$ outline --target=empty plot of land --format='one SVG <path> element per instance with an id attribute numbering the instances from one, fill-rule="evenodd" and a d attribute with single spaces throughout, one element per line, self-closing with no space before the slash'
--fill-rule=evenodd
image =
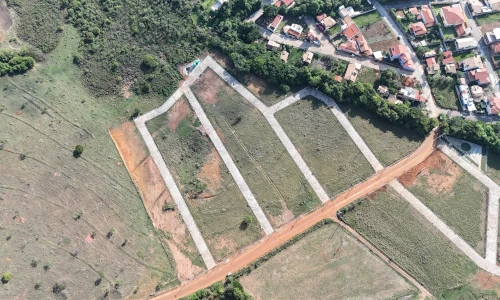
<path id="1" fill-rule="evenodd" d="M 328 224 L 310 233 L 296 243 L 270 259 L 246 276 L 242 277 L 240 281 L 246 289 L 258 299 L 286 300 L 291 299 L 365 299 L 369 298 L 378 299 L 386 299 L 396 295 L 401 296 L 414 294 L 415 289 L 402 278 L 396 272 L 374 255 L 341 227 L 336 224 Z"/>
<path id="2" fill-rule="evenodd" d="M 343 191 L 371 175 L 374 170 L 332 113 L 324 103 L 314 98 L 309 96 L 278 112 L 276 117 L 316 177 L 331 197 Z"/>
<path id="3" fill-rule="evenodd" d="M 396 126 L 384 121 L 365 110 L 347 103 L 337 103 L 345 114 L 353 126 L 380 162 L 385 166 L 392 164 L 417 149 L 419 145 L 423 142 L 424 138 L 413 131 L 400 126 Z"/>
<path id="4" fill-rule="evenodd" d="M 435 151 L 431 156 L 404 175 L 399 179 L 402 184 L 468 243 L 480 254 L 484 255 L 485 249 L 486 210 L 488 189 L 476 179 L 440 151 Z"/>
<path id="5" fill-rule="evenodd" d="M 480 29 L 483 35 L 487 32 L 491 31 L 496 28 L 500 27 L 500 13 L 496 12 L 498 13 L 485 14 L 480 16 L 475 17 L 477 24 L 480 28 Z"/>
<path id="6" fill-rule="evenodd" d="M 491 150 L 488 151 L 487 160 L 487 175 L 494 181 L 498 184 L 500 184 L 500 154 L 496 153 Z"/>
<path id="7" fill-rule="evenodd" d="M 391 46 L 399 44 L 397 38 L 388 26 L 382 19 L 378 11 L 374 11 L 357 17 L 356 16 L 353 20 L 358 27 L 359 27 L 361 32 L 368 42 L 373 51 L 387 51 Z"/>
<path id="8" fill-rule="evenodd" d="M 260 205 L 268 213 L 274 226 L 279 226 L 289 221 L 302 212 L 308 211 L 317 206 L 320 202 L 263 115 L 251 104 L 229 86 L 211 70 L 207 70 L 192 87 L 193 91 L 230 154 Z"/>
<path id="9" fill-rule="evenodd" d="M 210 250 L 215 259 L 219 261 L 257 239 L 260 234 L 260 228 L 255 220 L 247 224 L 243 222 L 246 216 L 254 217 L 234 180 L 208 137 L 203 134 L 198 121 L 186 99 L 182 96 L 168 112 L 148 121 L 147 125 L 162 156 L 173 175 L 187 203 L 195 221 L 207 243 Z"/>

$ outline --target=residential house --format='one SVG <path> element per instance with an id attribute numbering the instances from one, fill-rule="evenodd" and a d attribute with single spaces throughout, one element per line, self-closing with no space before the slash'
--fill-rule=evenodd
<path id="1" fill-rule="evenodd" d="M 489 6 L 484 4 L 481 0 L 468 0 L 471 13 L 473 14 L 471 15 L 476 15 L 486 13 L 488 13 L 492 11 L 490 7 Z"/>
<path id="2" fill-rule="evenodd" d="M 358 47 L 357 42 L 353 40 L 349 40 L 344 43 L 340 44 L 338 47 L 339 50 L 350 53 L 356 55 L 360 55 L 360 53 Z"/>
<path id="3" fill-rule="evenodd" d="M 371 56 L 373 53 L 372 49 L 369 47 L 368 43 L 362 34 L 357 35 L 355 38 L 360 53 L 367 56 Z"/>
<path id="4" fill-rule="evenodd" d="M 289 36 L 294 38 L 299 39 L 299 38 L 303 31 L 303 27 L 301 25 L 297 24 L 293 24 L 290 26 L 284 26 L 283 29 L 284 33 Z"/>
<path id="5" fill-rule="evenodd" d="M 500 28 L 496 28 L 492 30 L 494 31 L 487 32 L 484 34 L 483 39 L 486 45 L 489 45 L 496 42 L 500 42 Z"/>
<path id="6" fill-rule="evenodd" d="M 473 82 L 481 86 L 482 85 L 488 85 L 491 83 L 488 72 L 486 68 L 478 68 L 480 69 L 475 69 L 468 72 L 467 75 L 469 79 L 470 82 Z"/>
<path id="7" fill-rule="evenodd" d="M 401 81 L 402 85 L 406 87 L 414 87 L 415 85 L 415 81 L 414 77 L 408 76 L 403 76 L 402 80 Z"/>
<path id="8" fill-rule="evenodd" d="M 312 63 L 313 57 L 314 56 L 312 52 L 308 51 L 307 51 L 302 55 L 302 59 L 303 63 L 308 64 Z"/>
<path id="9" fill-rule="evenodd" d="M 322 13 L 322 14 L 316 16 L 317 22 L 321 22 L 323 19 L 327 18 L 327 14 L 326 13 Z"/>
<path id="10" fill-rule="evenodd" d="M 435 24 L 435 19 L 431 9 L 428 5 L 425 5 L 421 6 L 420 14 L 421 16 L 420 20 L 424 23 L 427 28 L 433 27 Z"/>
<path id="11" fill-rule="evenodd" d="M 279 0 L 277 1 L 273 4 L 277 7 L 286 6 L 284 7 L 288 8 L 292 7 L 295 3 L 295 1 L 293 0 Z"/>
<path id="12" fill-rule="evenodd" d="M 268 25 L 267 29 L 271 31 L 271 32 L 275 32 L 275 31 L 279 26 L 283 19 L 283 16 L 278 14 L 271 23 L 271 24 Z"/>
<path id="13" fill-rule="evenodd" d="M 270 40 L 269 40 L 266 46 L 267 46 L 267 49 L 270 50 L 275 51 L 281 49 L 281 45 L 278 43 L 274 41 Z"/>
<path id="14" fill-rule="evenodd" d="M 431 57 L 433 57 L 437 56 L 436 50 L 431 50 L 429 51 L 424 53 L 424 57 L 426 58 Z"/>
<path id="15" fill-rule="evenodd" d="M 346 70 L 344 77 L 345 80 L 352 81 L 352 82 L 356 81 L 358 73 L 361 68 L 361 65 L 357 63 L 354 63 L 350 62 Z"/>
<path id="16" fill-rule="evenodd" d="M 476 108 L 474 104 L 473 100 L 470 94 L 469 86 L 465 84 L 461 84 L 455 87 L 459 96 L 463 111 L 467 111 L 472 112 L 476 111 Z"/>
<path id="17" fill-rule="evenodd" d="M 406 47 L 403 45 L 399 44 L 395 46 L 392 46 L 389 50 L 390 57 L 391 61 L 398 59 L 400 63 L 404 70 L 405 69 L 411 71 L 415 71 L 415 65 L 412 59 L 408 53 Z"/>
<path id="18" fill-rule="evenodd" d="M 485 0 L 486 4 L 492 9 L 490 10 L 496 11 L 500 11 L 500 0 Z"/>
<path id="19" fill-rule="evenodd" d="M 486 108 L 487 113 L 490 115 L 500 115 L 500 97 L 491 97 L 488 102 L 488 104 Z"/>
<path id="20" fill-rule="evenodd" d="M 496 42 L 494 43 L 489 46 L 490 50 L 494 56 L 495 55 L 496 55 L 500 53 L 500 42 Z"/>
<path id="21" fill-rule="evenodd" d="M 350 17 L 360 14 L 359 12 L 354 11 L 353 7 L 347 7 L 347 8 L 343 5 L 339 7 L 339 14 L 341 18 L 343 18 L 347 16 L 351 16 Z"/>
<path id="22" fill-rule="evenodd" d="M 332 17 L 328 16 L 320 22 L 324 27 L 326 31 L 327 30 L 331 28 L 337 24 L 337 23 Z"/>
<path id="23" fill-rule="evenodd" d="M 451 51 L 444 51 L 443 54 L 442 64 L 445 65 L 452 63 L 454 63 L 454 59 L 453 54 Z"/>
<path id="24" fill-rule="evenodd" d="M 469 38 L 464 38 L 456 39 L 455 41 L 455 45 L 457 50 L 464 50 L 477 48 L 477 41 L 472 37 L 467 37 Z"/>
<path id="25" fill-rule="evenodd" d="M 398 45 L 393 46 L 389 49 L 391 62 L 392 61 L 399 58 L 404 52 L 405 54 L 407 50 L 405 46 L 401 44 L 396 44 Z"/>
<path id="26" fill-rule="evenodd" d="M 416 22 L 418 23 L 413 23 L 409 28 L 410 33 L 411 33 L 415 36 L 419 36 L 427 34 L 427 29 L 423 22 Z"/>
<path id="27" fill-rule="evenodd" d="M 414 16 L 419 20 L 421 17 L 419 11 L 417 7 L 411 7 L 408 9 L 408 13 Z"/>
<path id="28" fill-rule="evenodd" d="M 432 57 L 426 59 L 427 69 L 426 69 L 428 74 L 432 75 L 437 73 L 440 71 L 440 67 L 437 63 L 434 57 Z"/>
<path id="29" fill-rule="evenodd" d="M 415 101 L 421 103 L 426 103 L 426 100 L 424 96 L 420 94 L 420 91 L 414 88 L 410 87 L 403 87 L 398 93 L 398 97 L 403 100 Z"/>
<path id="30" fill-rule="evenodd" d="M 346 37 L 346 39 L 350 40 L 351 39 L 359 34 L 360 34 L 360 32 L 357 26 L 353 23 L 343 30 L 341 34 Z"/>
<path id="31" fill-rule="evenodd" d="M 467 58 L 460 62 L 460 66 L 464 72 L 480 68 L 484 68 L 484 66 L 482 62 L 481 57 L 477 56 L 475 56 L 473 57 Z"/>
<path id="32" fill-rule="evenodd" d="M 317 45 L 321 45 L 321 44 L 318 38 L 314 33 L 310 32 L 308 32 L 307 37 L 307 41 L 311 43 L 313 43 Z"/>
<path id="33" fill-rule="evenodd" d="M 483 95 L 484 97 L 484 92 L 482 88 L 480 86 L 476 85 L 472 86 L 471 85 L 470 90 L 471 94 L 474 99 L 482 99 Z"/>
<path id="34" fill-rule="evenodd" d="M 381 85 L 377 88 L 377 93 L 381 96 L 385 98 L 386 98 L 390 95 L 389 88 L 387 86 Z"/>
<path id="35" fill-rule="evenodd" d="M 457 70 L 457 67 L 455 63 L 454 62 L 452 63 L 446 64 L 444 67 L 446 73 L 449 74 L 456 74 Z"/>
<path id="36" fill-rule="evenodd" d="M 282 51 L 281 51 L 280 55 L 280 59 L 285 62 L 289 61 L 288 60 L 289 54 L 290 53 L 284 50 Z"/>
<path id="37" fill-rule="evenodd" d="M 228 1 L 229 0 L 217 0 L 217 1 L 213 6 L 212 4 L 211 11 L 217 11 L 224 3 Z"/>
<path id="38" fill-rule="evenodd" d="M 471 34 L 471 28 L 466 26 L 465 16 L 460 4 L 454 4 L 454 5 L 442 7 L 439 13 L 443 21 L 443 25 L 446 27 L 454 27 L 456 32 L 459 37 L 462 36 Z"/>

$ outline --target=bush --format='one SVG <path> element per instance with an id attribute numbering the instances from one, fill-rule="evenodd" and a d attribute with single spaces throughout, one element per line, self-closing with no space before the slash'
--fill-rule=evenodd
<path id="1" fill-rule="evenodd" d="M 80 156 L 81 156 L 81 153 L 82 155 L 84 149 L 83 146 L 79 145 L 78 144 L 75 148 L 75 150 L 73 152 L 73 156 L 76 158 Z"/>
<path id="2" fill-rule="evenodd" d="M 8 283 L 11 279 L 12 277 L 11 273 L 7 272 L 5 272 L 4 274 L 3 272 L 2 278 L 1 280 L 3 284 L 4 284 Z"/>
<path id="3" fill-rule="evenodd" d="M 27 56 L 26 52 L 22 52 L 16 53 L 12 51 L 8 50 L 0 51 L 0 76 L 4 76 L 8 74 L 11 75 L 24 73 L 32 68 L 35 64 L 35 60 L 31 56 Z"/>
<path id="4" fill-rule="evenodd" d="M 143 61 L 142 64 L 147 67 L 151 69 L 156 69 L 159 65 L 159 60 L 157 59 L 153 56 L 149 54 L 148 54 L 143 57 Z"/>
<path id="5" fill-rule="evenodd" d="M 52 290 L 54 294 L 60 294 L 66 287 L 66 285 L 61 283 L 55 283 L 53 286 Z"/>

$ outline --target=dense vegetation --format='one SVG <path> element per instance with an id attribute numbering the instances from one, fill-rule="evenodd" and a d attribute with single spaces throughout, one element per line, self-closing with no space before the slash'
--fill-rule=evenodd
<path id="1" fill-rule="evenodd" d="M 0 77 L 8 74 L 11 75 L 23 73 L 27 71 L 32 68 L 35 64 L 35 60 L 24 51 L 21 51 L 17 53 L 12 51 L 6 50 L 2 50 L 4 51 L 0 51 Z"/>
<path id="2" fill-rule="evenodd" d="M 216 300 L 250 300 L 254 298 L 251 295 L 245 291 L 242 285 L 236 280 L 231 277 L 227 277 L 226 281 L 223 283 L 219 281 L 208 288 L 202 289 L 191 295 L 187 297 L 182 298 L 182 300 L 209 300 L 207 299 Z"/>

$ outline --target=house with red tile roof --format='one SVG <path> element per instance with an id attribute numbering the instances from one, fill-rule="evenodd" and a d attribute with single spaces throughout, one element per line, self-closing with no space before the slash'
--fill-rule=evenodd
<path id="1" fill-rule="evenodd" d="M 276 1 L 274 5 L 277 7 L 281 7 L 282 5 L 286 7 L 287 8 L 288 8 L 292 7 L 295 3 L 295 1 L 293 0 L 279 0 L 277 1 Z"/>
<path id="2" fill-rule="evenodd" d="M 409 31 L 415 36 L 419 36 L 424 35 L 427 33 L 427 29 L 423 22 L 416 22 L 418 23 L 414 23 L 410 26 Z"/>
<path id="3" fill-rule="evenodd" d="M 493 54 L 499 54 L 500 52 L 500 42 L 496 42 L 490 45 L 490 49 Z"/>
<path id="4" fill-rule="evenodd" d="M 283 16 L 278 14 L 274 19 L 272 23 L 268 25 L 267 29 L 273 32 L 277 29 L 279 25 L 282 21 L 283 20 Z"/>
<path id="5" fill-rule="evenodd" d="M 423 5 L 421 8 L 420 13 L 422 22 L 424 23 L 427 28 L 429 28 L 435 25 L 435 21 L 436 22 L 433 14 L 432 11 L 428 5 Z"/>
<path id="6" fill-rule="evenodd" d="M 465 18 L 464 13 L 459 3 L 454 5 L 442 7 L 439 13 L 443 21 L 443 26 L 448 27 L 459 25 L 465 23 Z"/>
<path id="7" fill-rule="evenodd" d="M 349 40 L 361 33 L 360 32 L 357 26 L 353 23 L 343 30 L 341 34 L 347 38 Z"/>
<path id="8" fill-rule="evenodd" d="M 458 37 L 461 37 L 470 34 L 470 29 L 469 31 L 465 24 L 460 24 L 455 26 L 455 30 L 457 34 Z"/>
<path id="9" fill-rule="evenodd" d="M 400 89 L 397 96 L 402 99 L 405 100 L 415 101 L 417 102 L 424 103 L 426 102 L 426 98 L 422 95 L 421 95 L 419 90 L 410 87 L 407 87 Z"/>
<path id="10" fill-rule="evenodd" d="M 408 9 L 408 12 L 413 15 L 417 18 L 421 15 L 420 14 L 417 7 L 412 7 Z"/>
<path id="11" fill-rule="evenodd" d="M 323 13 L 317 16 L 316 17 L 317 21 L 320 22 L 327 17 L 327 14 L 325 13 Z"/>
<path id="12" fill-rule="evenodd" d="M 470 82 L 474 82 L 478 84 L 479 85 L 488 85 L 491 83 L 490 80 L 489 75 L 486 68 L 481 68 L 473 70 L 472 70 L 467 73 Z"/>
<path id="13" fill-rule="evenodd" d="M 444 65 L 452 63 L 454 63 L 454 59 L 453 54 L 451 51 L 447 51 L 443 52 L 443 57 L 442 64 Z"/>
<path id="14" fill-rule="evenodd" d="M 488 102 L 488 104 L 486 108 L 487 113 L 490 115 L 499 115 L 500 113 L 500 97 L 491 97 Z"/>
<path id="15" fill-rule="evenodd" d="M 440 71 L 440 67 L 437 63 L 434 57 L 431 57 L 426 59 L 427 69 L 426 69 L 428 74 L 432 75 L 435 74 Z"/>
<path id="16" fill-rule="evenodd" d="M 361 54 L 358 48 L 357 42 L 353 40 L 349 40 L 344 43 L 340 44 L 338 47 L 339 50 L 353 54 L 358 55 L 360 55 Z"/>
<path id="17" fill-rule="evenodd" d="M 359 34 L 359 35 L 355 37 L 359 51 L 364 55 L 369 56 L 373 54 L 373 52 L 371 48 L 369 47 L 368 43 L 362 34 Z"/>
<path id="18" fill-rule="evenodd" d="M 396 59 L 398 59 L 402 67 L 407 70 L 411 71 L 415 71 L 415 65 L 412 59 L 408 53 L 406 47 L 403 45 L 399 44 L 395 46 L 392 46 L 389 50 L 390 58 L 392 61 Z"/>

